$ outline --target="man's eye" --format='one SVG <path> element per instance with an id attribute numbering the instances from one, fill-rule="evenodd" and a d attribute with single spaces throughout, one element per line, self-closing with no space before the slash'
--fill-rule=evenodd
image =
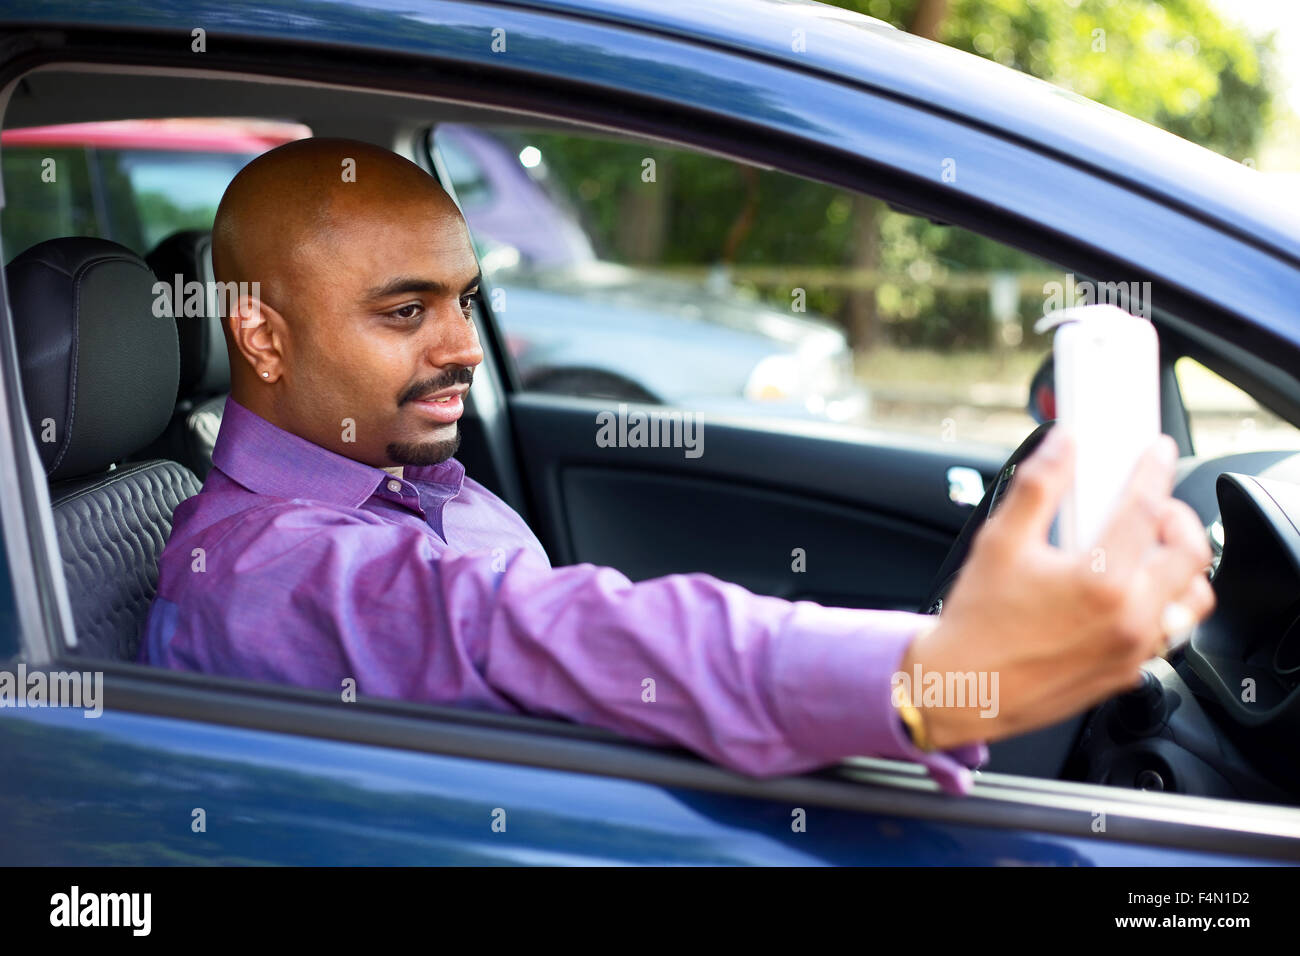
<path id="1" fill-rule="evenodd" d="M 422 307 L 418 304 L 411 303 L 387 314 L 391 317 L 402 321 L 409 322 L 415 320 L 422 314 Z"/>
<path id="2" fill-rule="evenodd" d="M 473 293 L 461 297 L 460 302 L 461 310 L 467 320 L 472 319 L 472 312 L 473 302 L 478 293 Z"/>

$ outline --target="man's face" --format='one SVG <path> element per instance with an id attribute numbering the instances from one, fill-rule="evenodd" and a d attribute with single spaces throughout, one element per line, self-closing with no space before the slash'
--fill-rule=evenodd
<path id="1" fill-rule="evenodd" d="M 286 316 L 291 332 L 284 350 L 284 388 L 278 404 L 299 435 L 343 455 L 379 467 L 432 464 L 448 459 L 457 449 L 465 393 L 483 356 L 470 311 L 470 297 L 478 291 L 479 271 L 464 221 L 453 208 L 418 197 L 345 217 L 297 255 L 289 302 L 269 304 Z"/>

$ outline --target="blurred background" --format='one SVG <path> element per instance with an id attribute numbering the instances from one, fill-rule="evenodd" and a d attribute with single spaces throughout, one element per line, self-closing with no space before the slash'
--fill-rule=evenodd
<path id="1" fill-rule="evenodd" d="M 958 227 L 937 224 L 842 189 L 669 144 L 608 138 L 596 132 L 441 124 L 428 136 L 458 194 L 494 295 L 493 308 L 524 389 L 676 406 L 711 414 L 747 414 L 893 430 L 1014 448 L 1035 425 L 1026 407 L 1032 381 L 1052 342 L 1032 329 L 1051 302 L 1046 289 L 1075 281 L 1050 263 Z M 1300 4 L 1287 0 L 844 0 L 843 7 L 1055 84 L 1172 132 L 1255 169 L 1268 190 L 1293 192 L 1300 181 Z M 177 229 L 209 229 L 223 189 L 239 168 L 263 150 L 312 132 L 289 119 L 175 118 L 4 130 L 3 173 L 10 199 L 2 224 L 7 257 L 54 235 L 101 235 L 145 253 Z M 1300 445 L 1300 432 L 1189 358 L 1177 366 L 1198 454 Z M 53 189 L 25 190 L 49 156 L 65 171 Z"/>
<path id="2" fill-rule="evenodd" d="M 497 131 L 574 210 L 599 259 L 707 285 L 790 312 L 792 289 L 805 290 L 807 315 L 822 318 L 844 332 L 855 375 L 870 399 L 843 417 L 860 423 L 1014 445 L 1032 425 L 1024 410 L 1030 379 L 1051 344 L 1032 329 L 1045 308 L 1045 284 L 1067 281 L 1060 271 L 1017 250 L 968 232 L 895 211 L 874 199 L 700 154 L 654 149 L 656 189 L 627 174 L 644 160 L 645 145 L 541 133 L 519 136 Z M 1299 75 L 1300 5 L 1284 0 L 843 0 L 837 5 L 1027 73 L 1151 123 L 1249 166 L 1291 192 L 1300 176 Z M 1251 447 L 1300 446 L 1300 435 L 1237 389 L 1186 358 L 1178 367 L 1198 452 L 1214 454 Z"/>

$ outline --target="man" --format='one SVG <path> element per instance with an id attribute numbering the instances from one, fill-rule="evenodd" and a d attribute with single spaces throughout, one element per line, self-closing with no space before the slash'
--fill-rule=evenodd
<path id="1" fill-rule="evenodd" d="M 409 161 L 365 143 L 317 138 L 288 144 L 255 159 L 230 183 L 212 230 L 216 280 L 249 285 L 224 320 L 233 386 L 204 490 L 177 508 L 140 657 L 161 666 L 382 696 L 553 716 L 608 728 L 643 742 L 681 744 L 738 771 L 758 775 L 799 772 L 858 753 L 918 760 L 950 792 L 966 792 L 989 741 L 1050 724 L 1134 684 L 1140 664 L 1166 646 L 1161 617 L 1202 618 L 1214 602 L 1202 570 L 1211 558 L 1203 530 L 1191 509 L 1170 498 L 1175 448 L 1166 438 L 1141 462 L 1107 535 L 1105 572 L 1047 545 L 1048 528 L 1068 483 L 1071 442 L 1057 431 L 1020 468 L 999 514 L 980 533 L 940 620 L 907 613 L 826 608 L 759 596 L 705 575 L 679 575 L 633 584 L 615 570 L 586 565 L 553 569 L 535 536 L 509 507 L 466 476 L 455 458 L 464 396 L 483 357 L 469 309 L 480 278 L 465 222 L 437 182 Z M 1000 699 L 991 707 L 896 708 L 890 677 L 923 672 L 997 674 Z"/>

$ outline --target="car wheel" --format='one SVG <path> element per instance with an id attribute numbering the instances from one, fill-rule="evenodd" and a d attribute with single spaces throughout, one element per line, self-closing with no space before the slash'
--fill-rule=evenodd
<path id="1" fill-rule="evenodd" d="M 663 404 L 659 398 L 641 385 L 619 374 L 599 369 L 583 368 L 546 368 L 535 370 L 525 375 L 522 384 L 524 390 L 553 394 L 653 404 Z"/>

